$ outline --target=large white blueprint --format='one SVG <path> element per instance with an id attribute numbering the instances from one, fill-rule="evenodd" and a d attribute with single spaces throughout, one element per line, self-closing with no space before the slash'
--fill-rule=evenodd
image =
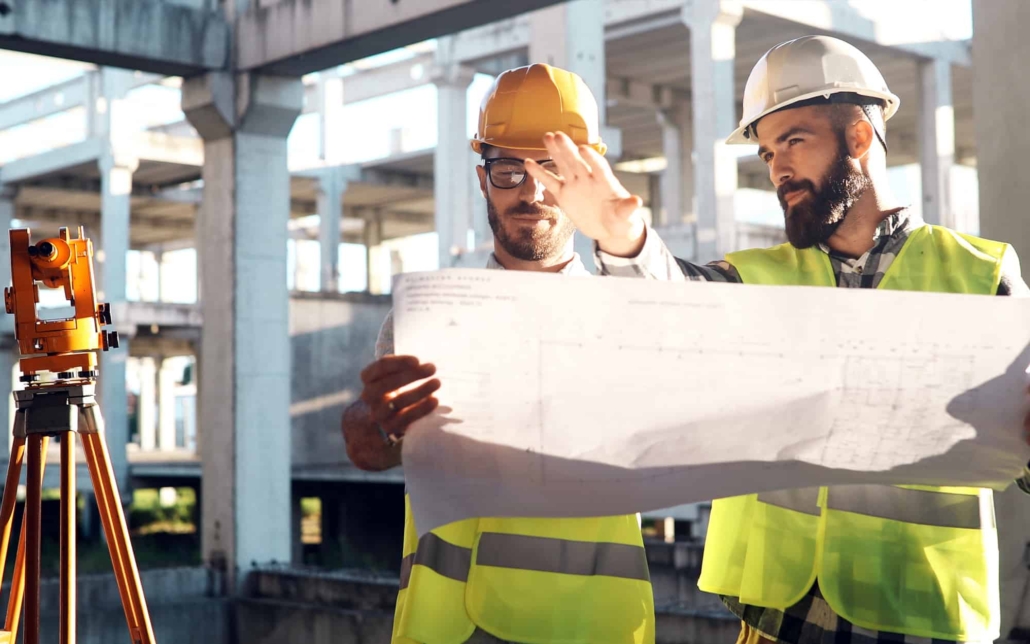
<path id="1" fill-rule="evenodd" d="M 563 276 L 482 270 L 451 270 L 401 276 L 394 289 L 396 353 L 413 355 L 438 366 L 440 410 L 412 427 L 403 443 L 405 474 L 419 533 L 458 519 L 479 516 L 599 516 L 649 510 L 744 493 L 828 484 L 865 483 L 977 484 L 1001 489 L 1019 474 L 1030 455 L 1022 436 L 1030 347 L 1030 299 L 803 287 L 779 287 Z"/>

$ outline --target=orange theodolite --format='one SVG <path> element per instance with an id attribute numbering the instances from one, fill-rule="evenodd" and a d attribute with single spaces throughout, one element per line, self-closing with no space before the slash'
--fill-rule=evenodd
<path id="1" fill-rule="evenodd" d="M 61 228 L 58 238 L 48 238 L 32 246 L 29 229 L 10 230 L 12 274 L 12 287 L 5 289 L 6 312 L 15 315 L 16 325 L 15 334 L 23 356 L 44 355 L 22 358 L 20 364 L 24 379 L 29 382 L 38 379 L 38 372 L 47 371 L 72 377 L 74 368 L 80 369 L 86 378 L 96 375 L 96 351 L 119 347 L 117 333 L 100 330 L 102 326 L 111 324 L 110 306 L 106 304 L 97 305 L 92 262 L 93 253 L 92 242 L 85 237 L 80 227 L 78 239 L 70 239 L 67 228 Z M 36 306 L 39 301 L 38 281 L 50 288 L 63 288 L 65 296 L 75 309 L 75 317 L 59 320 L 40 320 L 37 316 Z"/>
<path id="2" fill-rule="evenodd" d="M 41 502 L 44 470 L 50 437 L 60 438 L 60 598 L 59 643 L 74 644 L 76 637 L 76 469 L 74 433 L 81 439 L 132 644 L 154 644 L 154 636 L 105 439 L 104 421 L 96 402 L 97 352 L 119 347 L 117 332 L 101 330 L 112 323 L 109 304 L 96 305 L 92 244 L 80 226 L 78 238 L 73 240 L 63 227 L 58 236 L 32 244 L 28 229 L 10 229 L 12 284 L 4 293 L 7 312 L 15 315 L 15 333 L 21 355 L 20 366 L 27 388 L 14 392 L 17 407 L 9 465 L 0 508 L 0 579 L 8 552 L 23 461 L 27 462 L 25 507 L 5 621 L 0 633 L 0 644 L 15 644 L 23 600 L 25 620 L 24 644 L 39 644 L 40 610 Z M 74 317 L 56 320 L 38 319 L 39 283 L 50 288 L 61 288 L 74 309 Z M 42 379 L 42 372 L 49 372 L 52 378 Z"/>

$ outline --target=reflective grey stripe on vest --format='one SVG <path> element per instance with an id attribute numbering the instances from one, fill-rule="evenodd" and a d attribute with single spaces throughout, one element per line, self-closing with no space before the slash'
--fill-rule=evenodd
<path id="1" fill-rule="evenodd" d="M 827 499 L 827 509 L 844 511 L 901 522 L 953 528 L 976 529 L 983 527 L 993 527 L 993 504 L 987 503 L 988 516 L 981 520 L 981 500 L 979 496 L 947 493 L 879 485 L 855 485 L 851 486 L 836 486 L 829 488 Z"/>
<path id="2" fill-rule="evenodd" d="M 431 532 L 419 539 L 416 552 L 403 558 L 400 575 L 400 588 L 405 589 L 409 584 L 412 568 L 416 564 L 426 566 L 441 575 L 462 582 L 466 582 L 471 564 L 472 550 L 451 544 Z"/>
<path id="3" fill-rule="evenodd" d="M 646 581 L 650 581 L 645 550 L 640 546 L 602 542 L 588 542 L 498 533 L 481 533 L 476 559 L 476 565 L 587 576 L 598 575 Z"/>
<path id="4" fill-rule="evenodd" d="M 757 495 L 757 500 L 763 503 L 814 516 L 820 516 L 821 512 L 818 502 L 820 488 L 814 487 L 812 488 L 803 488 L 764 492 Z"/>

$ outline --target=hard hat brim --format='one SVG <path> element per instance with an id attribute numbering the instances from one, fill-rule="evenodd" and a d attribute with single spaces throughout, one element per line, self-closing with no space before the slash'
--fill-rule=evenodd
<path id="1" fill-rule="evenodd" d="M 771 113 L 787 109 L 798 103 L 822 96 L 826 97 L 835 94 L 847 92 L 880 99 L 885 102 L 884 121 L 889 120 L 897 111 L 900 104 L 900 98 L 893 93 L 847 87 L 838 87 L 830 89 L 822 89 L 800 95 L 782 103 L 770 107 L 756 116 L 744 122 L 726 138 L 726 143 L 732 145 L 749 144 L 754 145 L 758 142 L 745 136 L 745 132 L 763 118 Z"/>
<path id="2" fill-rule="evenodd" d="M 514 144 L 502 142 L 493 142 L 477 139 L 470 139 L 470 146 L 473 151 L 478 154 L 482 154 L 482 149 L 484 145 L 522 151 L 546 151 L 546 147 L 542 143 L 542 136 L 540 146 L 528 146 L 524 144 Z M 586 144 L 603 156 L 606 154 L 607 146 L 604 142 L 596 142 L 598 143 Z"/>

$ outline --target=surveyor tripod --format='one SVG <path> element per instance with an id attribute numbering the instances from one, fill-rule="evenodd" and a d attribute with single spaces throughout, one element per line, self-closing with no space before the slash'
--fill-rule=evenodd
<path id="1" fill-rule="evenodd" d="M 76 640 L 76 479 L 75 434 L 80 436 L 110 554 L 114 573 L 133 644 L 153 644 L 155 640 L 104 436 L 104 421 L 95 400 L 95 377 L 86 377 L 31 385 L 25 390 L 15 392 L 17 408 L 9 467 L 0 508 L 0 579 L 6 561 L 22 465 L 27 460 L 26 500 L 5 623 L 0 635 L 0 644 L 15 644 L 23 598 L 25 606 L 25 644 L 39 644 L 41 528 L 41 496 L 45 463 L 50 439 L 56 437 L 60 442 L 60 644 L 73 644 Z"/>

